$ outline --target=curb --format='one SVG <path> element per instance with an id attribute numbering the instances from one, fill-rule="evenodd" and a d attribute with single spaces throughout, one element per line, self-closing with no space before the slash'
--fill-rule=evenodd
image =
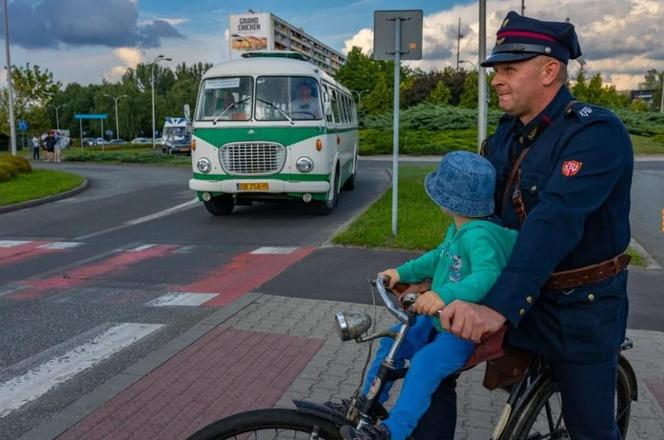
<path id="1" fill-rule="evenodd" d="M 71 190 L 65 191 L 65 192 L 28 201 L 10 205 L 0 207 L 0 214 L 36 206 L 70 197 L 80 193 L 87 189 L 89 186 L 88 178 L 84 178 L 83 182 L 77 187 Z"/>

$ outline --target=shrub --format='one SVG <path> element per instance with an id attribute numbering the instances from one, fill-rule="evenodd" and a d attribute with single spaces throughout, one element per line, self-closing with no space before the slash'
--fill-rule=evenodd
<path id="1" fill-rule="evenodd" d="M 0 170 L 4 170 L 9 176 L 9 178 L 13 177 L 19 174 L 20 172 L 18 168 L 12 163 L 8 161 L 0 161 Z"/>
<path id="2" fill-rule="evenodd" d="M 12 177 L 9 173 L 2 168 L 0 168 L 0 182 L 2 182 L 8 180 Z"/>
<path id="3" fill-rule="evenodd" d="M 18 156 L 6 156 L 1 159 L 1 161 L 12 164 L 22 173 L 28 173 L 32 171 L 31 163 L 26 159 L 22 157 Z"/>

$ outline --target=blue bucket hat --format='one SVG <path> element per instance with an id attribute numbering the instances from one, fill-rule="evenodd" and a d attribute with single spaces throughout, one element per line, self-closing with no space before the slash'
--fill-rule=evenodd
<path id="1" fill-rule="evenodd" d="M 468 217 L 485 217 L 491 215 L 494 210 L 494 192 L 496 176 L 496 172 L 492 164 L 486 159 L 478 154 L 462 151 L 446 154 L 441 161 L 437 170 L 425 176 L 425 189 L 430 198 L 438 205 L 453 213 Z"/>
<path id="2" fill-rule="evenodd" d="M 578 58 L 582 54 L 574 26 L 567 22 L 547 22 L 520 15 L 511 10 L 507 15 L 496 35 L 496 42 L 491 54 L 488 58 L 479 64 L 484 67 L 490 67 L 499 62 L 523 61 L 541 55 L 553 57 L 567 64 L 569 60 Z"/>

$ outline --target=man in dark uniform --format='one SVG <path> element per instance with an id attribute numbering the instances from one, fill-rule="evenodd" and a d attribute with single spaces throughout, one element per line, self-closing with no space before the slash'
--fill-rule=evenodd
<path id="1" fill-rule="evenodd" d="M 631 141 L 622 123 L 609 111 L 592 105 L 575 102 L 566 85 L 568 60 L 580 57 L 581 51 L 573 25 L 569 23 L 539 21 L 510 11 L 499 30 L 493 52 L 481 65 L 496 70 L 492 83 L 504 112 L 496 131 L 483 146 L 483 153 L 497 169 L 496 214 L 505 225 L 520 231 L 513 253 L 497 282 L 480 305 L 454 301 L 440 313 L 443 326 L 458 335 L 475 341 L 507 324 L 509 329 L 506 338 L 508 344 L 538 353 L 550 360 L 561 391 L 564 421 L 573 440 L 620 439 L 615 420 L 614 399 L 618 352 L 625 335 L 628 304 L 626 292 L 628 256 L 623 254 L 630 240 L 629 213 L 633 158 Z M 438 390 L 428 414 L 415 432 L 415 439 L 452 439 L 454 431 L 454 418 L 445 416 L 455 412 L 453 383 L 446 383 Z"/>

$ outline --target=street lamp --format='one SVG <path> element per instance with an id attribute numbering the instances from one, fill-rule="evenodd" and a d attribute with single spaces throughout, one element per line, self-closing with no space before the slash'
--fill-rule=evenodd
<path id="1" fill-rule="evenodd" d="M 474 70 L 477 70 L 477 68 L 476 64 L 471 62 L 467 60 L 459 60 L 459 63 L 467 63 L 471 65 L 472 65 Z"/>
<path id="2" fill-rule="evenodd" d="M 51 106 L 55 109 L 56 117 L 56 128 L 59 132 L 59 109 L 67 106 L 68 104 L 66 103 L 64 104 L 57 105 Z"/>
<path id="3" fill-rule="evenodd" d="M 114 100 L 115 110 L 116 133 L 116 138 L 120 138 L 119 132 L 118 111 L 118 100 L 122 98 L 129 96 L 125 94 L 117 96 L 118 97 L 107 94 L 103 95 L 111 98 Z"/>
<path id="4" fill-rule="evenodd" d="M 15 119 L 14 108 L 13 83 L 12 80 L 12 72 L 10 56 L 9 27 L 8 16 L 8 9 L 7 0 L 3 0 L 4 8 L 3 10 L 4 14 L 4 34 L 6 58 L 7 81 L 8 97 L 9 122 L 10 128 L 10 136 L 11 154 L 16 156 L 17 152 Z"/>
<path id="5" fill-rule="evenodd" d="M 154 69 L 155 65 L 160 61 L 172 61 L 172 58 L 165 57 L 163 54 L 158 54 L 154 59 L 151 65 L 151 80 L 152 102 L 152 147 L 154 148 L 156 147 L 155 128 L 156 123 L 155 120 L 155 103 L 154 82 L 155 84 Z"/>
<path id="6" fill-rule="evenodd" d="M 351 92 L 357 94 L 358 96 L 358 108 L 362 107 L 361 106 L 361 98 L 362 94 L 369 91 L 369 90 L 364 89 L 366 90 L 357 91 L 355 90 L 351 90 Z"/>

